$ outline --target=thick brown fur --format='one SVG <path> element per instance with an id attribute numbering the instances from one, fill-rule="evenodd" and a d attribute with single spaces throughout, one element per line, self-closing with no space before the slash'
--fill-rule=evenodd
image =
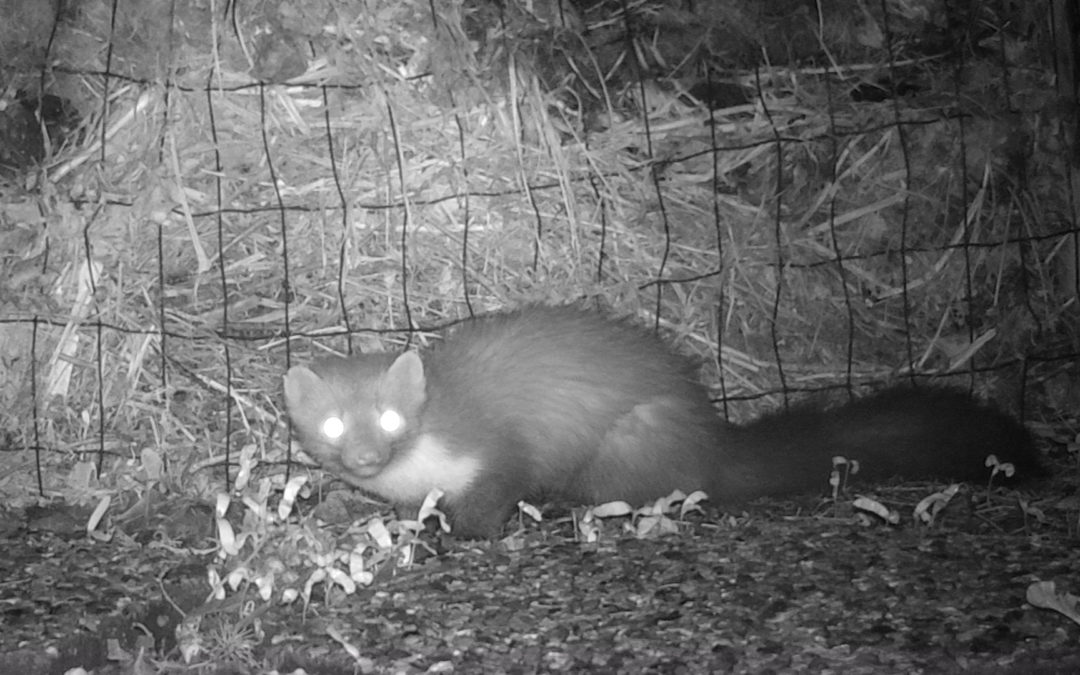
<path id="1" fill-rule="evenodd" d="M 1035 455 L 1028 434 L 1018 422 L 960 392 L 942 389 L 895 388 L 830 410 L 804 408 L 773 414 L 741 427 L 725 424 L 718 416 L 692 362 L 679 355 L 653 333 L 627 321 L 568 307 L 532 306 L 469 320 L 423 356 L 378 354 L 326 360 L 291 369 L 285 378 L 286 404 L 300 444 L 330 472 L 414 512 L 429 489 L 440 487 L 456 533 L 470 537 L 496 534 L 519 500 L 549 497 L 588 505 L 619 499 L 640 504 L 674 491 L 705 490 L 716 503 L 738 503 L 761 496 L 797 493 L 825 486 L 835 454 L 860 462 L 862 479 L 911 478 L 984 479 L 984 459 L 993 453 L 1024 471 L 1035 467 Z M 390 432 L 380 427 L 380 418 L 389 409 L 401 414 L 402 426 Z M 343 420 L 343 433 L 329 438 L 321 426 L 328 416 Z"/>

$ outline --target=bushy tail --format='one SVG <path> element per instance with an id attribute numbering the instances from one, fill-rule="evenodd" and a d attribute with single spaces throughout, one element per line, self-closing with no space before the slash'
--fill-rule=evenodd
<path id="1" fill-rule="evenodd" d="M 965 393 L 949 389 L 900 387 L 887 390 L 833 409 L 798 408 L 766 416 L 734 432 L 735 443 L 729 450 L 734 465 L 716 491 L 738 498 L 794 493 L 824 488 L 835 455 L 859 462 L 859 471 L 853 481 L 879 481 L 893 478 L 985 481 L 991 474 L 985 463 L 989 454 L 1014 465 L 1019 479 L 1039 473 L 1036 453 L 1029 434 L 1019 422 L 998 410 L 978 402 Z"/>

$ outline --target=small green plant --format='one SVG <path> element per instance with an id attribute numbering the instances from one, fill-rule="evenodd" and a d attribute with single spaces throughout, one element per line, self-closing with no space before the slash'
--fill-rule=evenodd
<path id="1" fill-rule="evenodd" d="M 586 542 L 596 542 L 603 532 L 602 524 L 605 519 L 629 517 L 629 521 L 623 524 L 623 529 L 640 539 L 658 537 L 677 533 L 679 529 L 679 521 L 684 520 L 688 513 L 701 510 L 700 502 L 707 499 L 707 495 L 701 491 L 696 491 L 688 495 L 677 489 L 669 495 L 636 509 L 624 501 L 614 501 L 588 508 L 577 524 L 577 531 Z"/>
<path id="2" fill-rule="evenodd" d="M 220 608 L 236 599 L 235 608 L 239 615 L 227 626 L 223 617 L 215 616 L 221 628 L 200 628 L 205 617 L 197 611 L 187 617 L 179 630 L 182 655 L 188 663 L 201 656 L 219 656 L 226 651 L 241 662 L 245 659 L 245 645 L 258 634 L 258 602 L 308 603 L 319 588 L 329 601 L 373 583 L 382 572 L 412 564 L 417 546 L 426 546 L 419 537 L 423 519 L 434 515 L 446 530 L 446 517 L 435 507 L 442 493 L 429 494 L 417 521 L 385 519 L 377 516 L 348 526 L 344 532 L 335 532 L 313 516 L 296 513 L 297 498 L 311 496 L 307 475 L 295 476 L 286 482 L 279 473 L 254 479 L 259 462 L 253 445 L 241 450 L 240 469 L 230 491 L 217 495 L 215 513 L 217 552 L 207 572 L 209 588 L 208 599 Z"/>
<path id="3" fill-rule="evenodd" d="M 857 460 L 850 460 L 842 456 L 838 455 L 832 458 L 832 469 L 829 480 L 832 496 L 834 502 L 838 501 L 840 493 L 846 490 L 847 483 L 851 475 L 857 474 L 859 470 L 859 464 Z"/>
<path id="4" fill-rule="evenodd" d="M 985 466 L 991 469 L 987 484 L 987 501 L 990 500 L 994 479 L 998 474 L 1002 474 L 1007 478 L 1011 478 L 1015 473 L 1015 467 L 1012 463 L 1004 462 L 1000 462 L 995 454 L 989 454 L 985 461 Z"/>

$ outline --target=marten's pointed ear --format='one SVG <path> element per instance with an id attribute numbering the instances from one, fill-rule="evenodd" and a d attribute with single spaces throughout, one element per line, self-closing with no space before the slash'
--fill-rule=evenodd
<path id="1" fill-rule="evenodd" d="M 423 404 L 426 399 L 426 382 L 423 363 L 419 355 L 414 351 L 406 351 L 396 358 L 382 378 L 380 390 L 381 398 L 386 402 L 406 410 L 413 410 Z"/>
<path id="2" fill-rule="evenodd" d="M 321 378 L 310 369 L 304 366 L 295 366 L 290 368 L 284 377 L 284 390 L 286 403 L 288 407 L 298 406 L 302 402 L 315 396 L 325 389 L 325 385 Z"/>

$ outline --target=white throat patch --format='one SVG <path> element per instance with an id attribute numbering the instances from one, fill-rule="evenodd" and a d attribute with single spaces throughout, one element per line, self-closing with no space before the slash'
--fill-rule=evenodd
<path id="1" fill-rule="evenodd" d="M 439 488 L 451 499 L 461 496 L 477 478 L 481 467 L 481 460 L 476 456 L 452 451 L 428 433 L 418 437 L 413 447 L 401 456 L 392 461 L 378 474 L 362 481 L 360 486 L 396 503 L 420 503 L 432 489 Z"/>

